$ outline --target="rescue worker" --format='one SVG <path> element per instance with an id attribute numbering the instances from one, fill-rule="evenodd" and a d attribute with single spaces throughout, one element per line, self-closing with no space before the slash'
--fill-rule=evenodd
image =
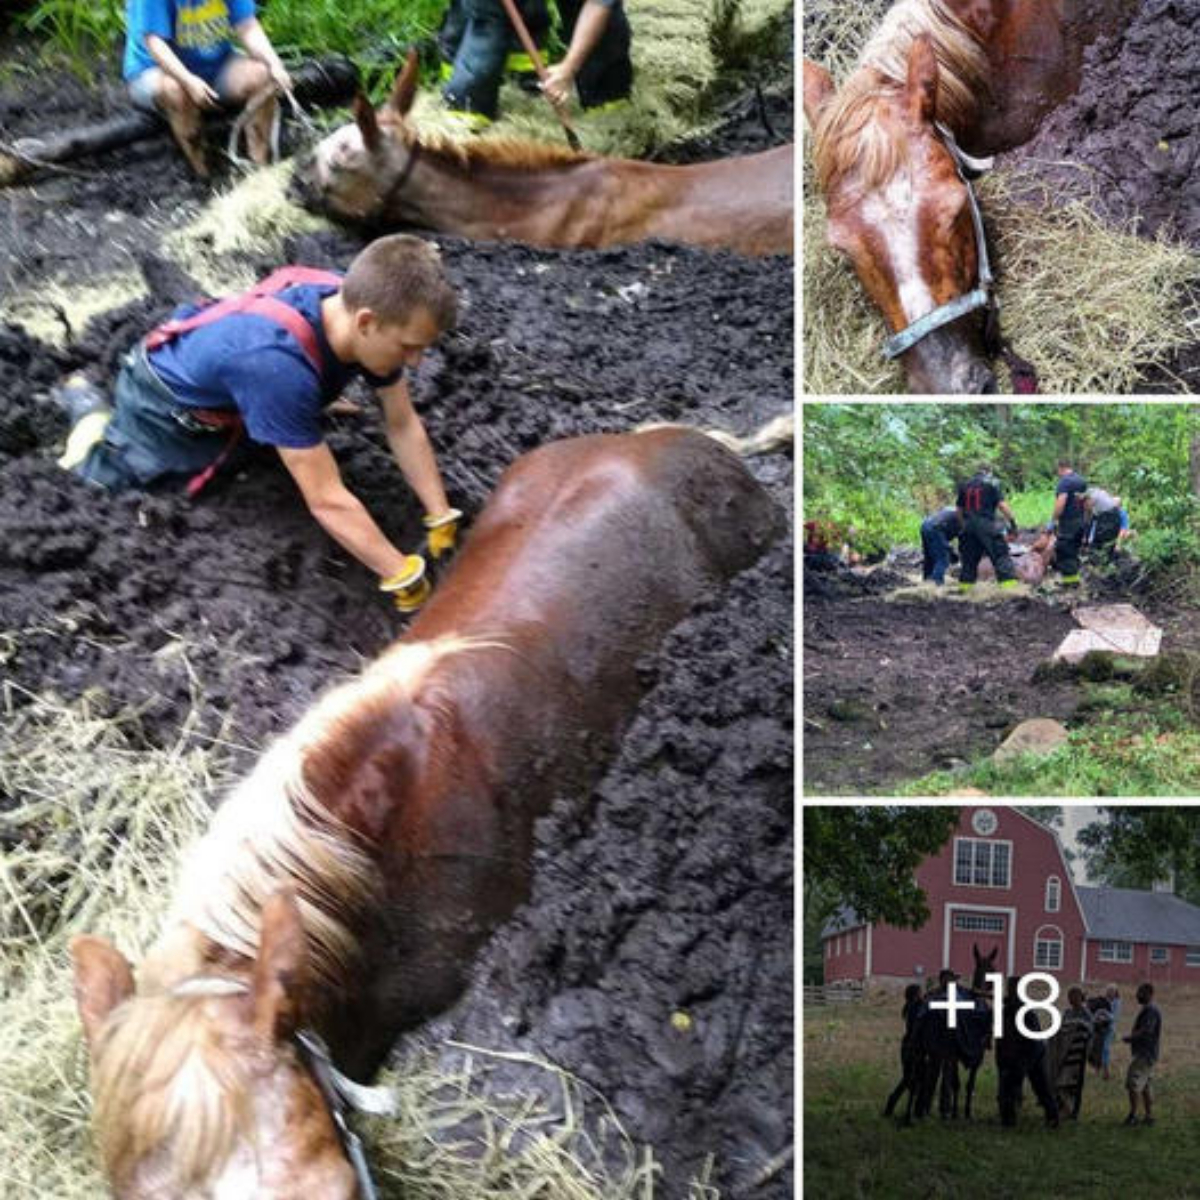
<path id="1" fill-rule="evenodd" d="M 505 70 L 526 66 L 509 17 L 501 0 L 453 0 L 438 37 L 440 51 L 452 65 L 443 95 L 448 109 L 476 129 L 485 127 L 498 117 L 498 97 Z M 550 68 L 544 88 L 555 102 L 565 102 L 573 83 L 583 109 L 594 109 L 628 99 L 632 86 L 631 33 L 621 0 L 558 0 L 557 7 L 567 51 L 561 62 Z M 518 8 L 535 42 L 545 35 L 552 22 L 547 0 L 518 0 Z"/>
<path id="2" fill-rule="evenodd" d="M 923 520 L 920 529 L 923 554 L 922 580 L 931 579 L 938 587 L 943 585 L 946 571 L 950 563 L 950 542 L 958 538 L 963 530 L 963 518 L 957 507 L 948 506 L 940 509 Z"/>
<path id="3" fill-rule="evenodd" d="M 241 106 L 271 81 L 281 90 L 291 91 L 291 79 L 258 20 L 254 0 L 126 0 L 126 44 L 122 69 L 133 104 L 144 110 L 161 113 L 197 177 L 207 178 L 210 172 L 201 137 L 203 112 L 227 106 Z M 251 158 L 260 165 L 269 161 L 278 102 L 271 98 L 250 120 L 245 133 Z"/>
<path id="4" fill-rule="evenodd" d="M 841 542 L 838 527 L 832 522 L 822 519 L 811 519 L 804 522 L 803 562 L 806 569 L 825 571 L 834 571 L 844 564 L 838 549 Z"/>
<path id="5" fill-rule="evenodd" d="M 1108 559 L 1112 561 L 1123 528 L 1128 527 L 1128 518 L 1126 513 L 1124 527 L 1122 521 L 1123 510 L 1120 497 L 1115 497 L 1098 487 L 1088 487 L 1085 496 L 1085 510 L 1090 519 L 1087 534 L 1087 543 L 1093 551 L 1108 550 Z"/>
<path id="6" fill-rule="evenodd" d="M 428 346 L 455 322 L 457 299 L 433 244 L 402 234 L 373 241 L 354 259 L 345 275 L 287 267 L 252 292 L 208 307 L 184 306 L 126 355 L 111 403 L 83 377 L 73 377 L 58 393 L 73 418 L 73 429 L 60 465 L 111 492 L 186 478 L 188 494 L 196 495 L 240 447 L 241 437 L 275 448 L 315 519 L 335 541 L 373 571 L 400 611 L 417 608 L 429 592 L 423 557 L 396 548 L 344 482 L 321 427 L 321 413 L 357 375 L 377 389 L 382 403 L 388 442 L 398 467 L 424 507 L 429 553 L 436 559 L 454 548 L 460 512 L 450 507 L 431 444 L 411 399 L 404 369 L 416 367 Z"/>
<path id="7" fill-rule="evenodd" d="M 973 476 L 958 487 L 956 504 L 962 523 L 960 542 L 961 567 L 960 590 L 966 591 L 975 585 L 979 561 L 985 554 L 993 564 L 998 584 L 1001 588 L 1015 587 L 1017 582 L 1015 569 L 997 515 L 998 511 L 1005 516 L 1011 533 L 1016 534 L 1017 524 L 1011 509 L 1004 498 L 999 483 L 986 465 L 982 465 Z"/>
<path id="8" fill-rule="evenodd" d="M 1088 489 L 1086 481 L 1074 471 L 1068 459 L 1060 459 L 1057 466 L 1058 480 L 1050 529 L 1057 532 L 1055 562 L 1062 584 L 1071 588 L 1080 583 L 1079 558 L 1086 526 L 1085 496 Z"/>

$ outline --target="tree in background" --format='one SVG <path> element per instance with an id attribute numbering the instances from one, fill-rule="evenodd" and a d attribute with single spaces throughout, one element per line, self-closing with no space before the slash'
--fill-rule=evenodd
<path id="1" fill-rule="evenodd" d="M 1148 889 L 1157 881 L 1172 879 L 1176 894 L 1194 903 L 1200 903 L 1200 808 L 1182 806 L 1166 807 L 1101 806 L 1103 818 L 1083 828 L 1078 837 L 1090 877 L 1111 886 Z"/>

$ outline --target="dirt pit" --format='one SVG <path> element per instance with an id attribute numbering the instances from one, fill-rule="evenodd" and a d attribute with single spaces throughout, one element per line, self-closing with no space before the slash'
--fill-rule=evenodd
<path id="1" fill-rule="evenodd" d="M 785 1150 L 792 1140 L 791 539 L 697 610 L 643 666 L 648 691 L 611 770 L 590 796 L 563 796 L 539 827 L 535 894 L 480 958 L 471 992 L 439 1027 L 496 1050 L 519 1049 L 552 1059 L 606 1096 L 634 1139 L 651 1142 L 665 1170 L 657 1196 L 682 1197 L 711 1154 L 715 1184 L 743 1186 L 774 1156 L 777 1167 L 753 1195 L 772 1200 L 793 1192 Z M 64 369 L 82 365 L 109 381 L 120 352 L 177 298 L 178 278 L 159 266 L 157 293 L 100 317 L 62 351 L 9 326 L 0 327 L 0 654 L 8 702 L 19 707 L 35 695 L 86 696 L 93 711 L 136 715 L 148 747 L 220 737 L 244 767 L 331 682 L 375 656 L 403 628 L 366 573 L 326 539 L 301 507 L 290 480 L 266 453 L 192 504 L 176 493 L 107 497 L 55 468 L 66 427 L 47 390 Z M 459 329 L 430 354 L 413 387 L 455 503 L 475 515 L 504 467 L 522 452 L 555 438 L 667 420 L 747 432 L 792 406 L 792 265 L 654 244 L 609 252 L 567 253 L 437 239 L 464 301 Z M 160 243 L 174 212 L 199 202 L 169 146 L 158 140 L 116 155 L 105 178 L 63 176 L 1 195 L 0 248 L 10 284 L 53 275 L 77 283 Z M 362 416 L 332 419 L 328 437 L 349 483 L 400 546 L 418 543 L 420 511 L 388 458 L 378 414 L 369 402 Z M 288 249 L 291 261 L 344 267 L 362 243 L 334 232 L 304 237 Z M 781 506 L 791 512 L 792 458 L 774 453 L 750 465 Z M 727 134 L 739 151 L 768 145 L 756 104 L 746 104 Z M 119 228 L 124 248 L 97 236 Z M 721 133 L 705 146 L 722 153 Z"/>
<path id="2" fill-rule="evenodd" d="M 1085 576 L 1085 593 L 1078 597 L 1037 593 L 1010 597 L 982 583 L 977 601 L 889 598 L 892 593 L 914 588 L 920 572 L 883 565 L 866 574 L 804 572 L 804 790 L 806 795 L 885 794 L 929 772 L 962 766 L 990 754 L 1018 722 L 1047 716 L 1070 726 L 1084 693 L 1078 680 L 1034 680 L 1034 671 L 1078 625 L 1069 611 L 1072 603 L 1131 603 L 1165 631 L 1163 649 L 1188 649 L 1197 641 L 1195 610 L 1162 603 L 1145 594 L 1144 578 L 1137 565 L 1126 559 L 1126 569 L 1109 578 Z M 992 600 L 982 600 L 984 587 L 995 593 Z"/>

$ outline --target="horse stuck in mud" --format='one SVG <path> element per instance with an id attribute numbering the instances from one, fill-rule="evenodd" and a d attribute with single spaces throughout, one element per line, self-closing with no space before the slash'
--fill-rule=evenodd
<path id="1" fill-rule="evenodd" d="M 120 1200 L 207 1195 L 348 1200 L 368 1193 L 361 1163 L 352 1168 L 319 1081 L 323 1073 L 300 1048 L 318 1034 L 347 1073 L 363 1078 L 377 1069 L 398 1034 L 450 1005 L 462 991 L 474 951 L 528 894 L 534 821 L 555 797 L 587 786 L 604 766 L 645 687 L 638 663 L 702 596 L 757 560 L 781 530 L 778 509 L 732 453 L 701 433 L 676 427 L 621 435 L 597 435 L 552 443 L 522 457 L 505 473 L 447 578 L 407 633 L 357 678 L 330 691 L 267 753 L 223 805 L 185 865 L 164 930 L 135 974 L 117 949 L 99 937 L 81 936 L 72 945 L 77 1000 L 90 1053 L 96 1127 L 106 1169 Z"/>
<path id="2" fill-rule="evenodd" d="M 528 141 L 483 140 L 466 145 L 419 136 L 407 120 L 417 89 L 417 59 L 411 52 L 387 103 L 377 112 L 360 93 L 355 103 L 355 121 L 325 138 L 293 177 L 293 193 L 304 205 L 343 221 L 384 230 L 416 227 L 481 240 L 512 240 L 543 247 L 579 249 L 629 244 L 656 238 L 756 256 L 793 253 L 793 147 L 789 145 L 756 154 L 681 167 L 594 156 Z"/>
<path id="3" fill-rule="evenodd" d="M 828 241 L 846 256 L 892 332 L 882 348 L 885 358 L 903 357 L 911 392 L 992 393 L 997 381 L 985 356 L 1004 352 L 991 292 L 993 283 L 982 218 L 970 181 L 991 165 L 991 156 L 1029 141 L 1044 116 L 1077 90 L 1083 49 L 1100 34 L 1118 29 L 1137 7 L 1131 0 L 1070 0 L 1053 5 L 1033 0 L 899 0 L 864 48 L 856 69 L 839 92 L 824 67 L 804 62 L 804 110 L 813 134 L 815 165 L 828 210 Z M 988 314 L 984 330 L 970 328 L 965 318 L 982 309 Z"/>

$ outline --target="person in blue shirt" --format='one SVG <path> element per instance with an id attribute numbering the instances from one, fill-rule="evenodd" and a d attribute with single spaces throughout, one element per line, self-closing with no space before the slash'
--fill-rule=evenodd
<path id="1" fill-rule="evenodd" d="M 270 82 L 290 92 L 291 80 L 258 20 L 254 0 L 126 0 L 126 41 L 123 72 L 133 102 L 142 109 L 161 112 L 194 172 L 205 179 L 210 172 L 201 137 L 202 113 L 223 106 L 239 106 Z M 271 99 L 255 115 L 246 128 L 248 150 L 255 163 L 269 162 L 277 104 Z M 235 39 L 245 53 L 235 48 Z"/>
<path id="2" fill-rule="evenodd" d="M 948 506 L 925 518 L 920 527 L 923 556 L 923 579 L 932 579 L 937 586 L 943 586 L 947 569 L 950 563 L 950 542 L 958 538 L 963 529 L 963 516 L 955 506 Z"/>
<path id="3" fill-rule="evenodd" d="M 58 391 L 76 421 L 59 465 L 110 491 L 190 479 L 187 490 L 194 496 L 229 458 L 240 437 L 275 448 L 314 518 L 333 539 L 374 572 L 402 610 L 418 606 L 428 590 L 422 556 L 399 551 L 345 484 L 322 428 L 322 412 L 357 375 L 376 387 L 383 406 L 387 439 L 395 462 L 424 507 L 429 552 L 435 559 L 453 548 L 461 512 L 450 507 L 431 443 L 413 405 L 403 370 L 417 367 L 426 349 L 455 322 L 457 299 L 433 244 L 404 234 L 373 241 L 353 260 L 344 276 L 316 271 L 322 282 L 300 282 L 273 293 L 287 320 L 261 311 L 224 311 L 203 324 L 188 325 L 199 315 L 195 306 L 184 306 L 129 353 L 116 381 L 112 404 L 85 380 L 75 377 Z"/>
<path id="4" fill-rule="evenodd" d="M 583 108 L 595 108 L 627 99 L 632 88 L 631 33 L 621 0 L 558 0 L 557 7 L 567 51 L 561 62 L 549 68 L 544 89 L 556 103 L 565 103 L 573 83 Z M 514 42 L 513 26 L 500 0 L 452 0 L 439 40 L 442 55 L 453 63 L 443 95 L 448 108 L 478 128 L 497 118 L 499 91 Z M 518 8 L 534 39 L 551 24 L 546 0 L 518 0 Z"/>

